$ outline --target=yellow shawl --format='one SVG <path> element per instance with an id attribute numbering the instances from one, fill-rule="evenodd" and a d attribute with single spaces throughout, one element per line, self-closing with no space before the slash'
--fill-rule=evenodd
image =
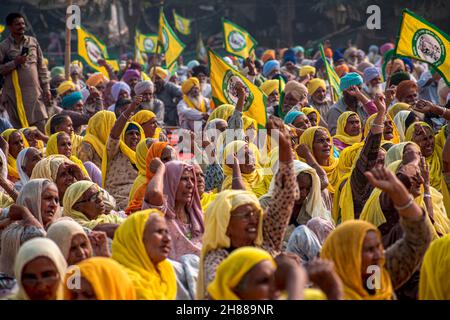
<path id="1" fill-rule="evenodd" d="M 9 151 L 8 154 L 7 163 L 8 171 L 8 175 L 20 181 L 20 177 L 17 169 L 16 158 L 13 157 Z M 12 133 L 16 132 L 17 131 L 21 134 L 25 148 L 29 147 L 29 146 L 28 142 L 23 134 L 20 130 L 16 129 L 7 129 L 1 133 L 2 137 L 9 143 L 9 139 Z"/>
<path id="2" fill-rule="evenodd" d="M 86 191 L 93 186 L 97 186 L 98 189 L 97 184 L 90 181 L 82 180 L 84 181 L 79 181 L 69 186 L 66 191 L 63 198 L 63 215 L 69 217 L 73 219 L 82 226 L 89 229 L 93 229 L 99 224 L 111 223 L 112 224 L 118 224 L 122 223 L 124 219 L 116 215 L 112 214 L 104 214 L 100 215 L 93 220 L 90 220 L 81 212 L 74 210 L 73 207 Z"/>
<path id="3" fill-rule="evenodd" d="M 60 135 L 65 133 L 63 132 L 58 132 L 52 135 L 51 135 L 47 143 L 46 152 L 46 156 L 54 155 L 59 154 L 58 149 L 57 142 L 59 134 Z M 87 171 L 84 166 L 83 162 L 75 156 L 73 152 L 69 159 L 76 164 L 82 170 L 85 175 L 85 176 L 89 176 Z"/>
<path id="4" fill-rule="evenodd" d="M 143 237 L 147 221 L 151 215 L 156 214 L 163 217 L 163 213 L 155 209 L 143 210 L 145 211 L 136 212 L 129 216 L 119 227 L 116 231 L 112 244 L 112 258 L 125 267 L 129 277 L 132 281 L 136 291 L 137 299 L 146 300 L 174 300 L 176 297 L 177 285 L 175 272 L 171 263 L 166 259 L 155 266 L 150 259 L 144 244 Z"/>
<path id="5" fill-rule="evenodd" d="M 276 264 L 273 258 L 267 251 L 253 247 L 243 247 L 233 251 L 227 258 L 220 263 L 217 269 L 215 278 L 208 286 L 207 291 L 214 300 L 241 300 L 233 291 L 233 290 L 251 269 L 259 263 L 266 260 L 271 262 L 272 266 L 276 269 Z"/>
<path id="6" fill-rule="evenodd" d="M 353 145 L 357 143 L 361 142 L 362 136 L 361 130 L 360 129 L 360 134 L 356 136 L 351 136 L 347 133 L 345 132 L 345 128 L 347 124 L 348 118 L 351 116 L 356 115 L 361 124 L 361 121 L 358 114 L 355 112 L 350 111 L 346 111 L 340 115 L 337 121 L 337 126 L 336 133 L 333 137 L 333 139 L 336 139 L 346 144 L 347 145 Z"/>
<path id="7" fill-rule="evenodd" d="M 316 127 L 311 127 L 305 130 L 301 136 L 298 144 L 303 144 L 307 145 L 313 155 L 313 147 L 315 134 L 317 130 L 321 130 L 325 131 L 330 139 L 331 146 L 329 160 L 329 164 L 326 166 L 321 166 L 327 174 L 328 179 L 329 183 L 328 189 L 331 194 L 335 194 L 335 189 L 339 181 L 338 159 L 334 158 L 333 151 L 334 146 L 328 129 L 318 126 L 314 126 Z M 304 162 L 306 162 L 305 159 L 300 159 Z"/>
<path id="8" fill-rule="evenodd" d="M 146 172 L 146 158 L 148 150 L 147 143 L 150 138 L 148 138 L 140 141 L 136 148 L 135 155 L 136 153 L 136 166 L 138 170 L 138 175 L 133 184 L 130 190 L 129 199 L 129 205 L 133 198 L 135 193 L 140 187 L 142 185 L 147 183 Z"/>
<path id="9" fill-rule="evenodd" d="M 450 278 L 448 274 L 450 263 L 450 235 L 447 235 L 440 239 L 433 241 L 425 254 L 421 268 L 419 284 L 419 300 L 450 300 Z"/>
<path id="10" fill-rule="evenodd" d="M 205 231 L 202 238 L 203 245 L 200 260 L 199 274 L 197 284 L 197 299 L 203 299 L 205 291 L 204 266 L 206 254 L 210 251 L 221 248 L 229 248 L 231 239 L 226 235 L 231 213 L 231 212 L 241 205 L 251 204 L 257 208 L 259 213 L 258 234 L 254 244 L 259 247 L 263 242 L 263 211 L 258 200 L 253 193 L 241 190 L 226 190 L 217 194 L 214 201 L 210 203 L 204 215 L 204 221 Z"/>
<path id="11" fill-rule="evenodd" d="M 252 191 L 258 198 L 268 192 L 264 182 L 264 177 L 261 172 L 262 168 L 261 170 L 259 163 L 259 152 L 256 146 L 252 144 L 248 144 L 250 149 L 253 153 L 255 157 L 256 165 L 255 170 L 251 173 L 246 174 L 242 173 L 242 178 L 247 191 Z M 226 146 L 224 150 L 222 162 L 222 166 L 225 177 L 222 186 L 222 190 L 231 189 L 232 184 L 233 170 L 226 163 L 227 158 L 234 153 L 238 153 L 247 143 L 241 140 L 237 140 L 230 143 Z"/>
<path id="12" fill-rule="evenodd" d="M 205 101 L 204 99 L 201 99 L 201 102 L 200 106 L 197 106 L 189 99 L 187 95 L 183 95 L 183 100 L 187 105 L 189 108 L 194 109 L 200 112 L 205 113 L 207 112 L 206 108 Z"/>
<path id="13" fill-rule="evenodd" d="M 19 117 L 22 127 L 25 128 L 29 126 L 23 101 L 22 93 L 20 85 L 18 73 L 17 69 L 12 70 L 12 79 L 14 90 L 16 101 L 17 113 Z"/>
<path id="14" fill-rule="evenodd" d="M 344 298 L 347 300 L 389 300 L 393 298 L 393 290 L 391 280 L 388 272 L 384 267 L 384 257 L 381 262 L 381 284 L 380 289 L 377 289 L 374 295 L 370 295 L 364 287 L 361 272 L 363 242 L 368 231 L 376 232 L 380 238 L 381 236 L 379 231 L 373 224 L 358 220 L 345 221 L 340 225 L 329 235 L 325 241 L 320 254 L 321 258 L 333 261 L 335 270 L 344 284 Z"/>
<path id="15" fill-rule="evenodd" d="M 78 153 L 79 149 L 84 137 L 76 134 L 72 132 L 71 136 L 72 148 L 72 152 L 74 155 L 78 155 Z M 51 130 L 51 124 L 52 120 L 55 115 L 54 115 L 48 119 L 45 125 L 45 135 L 49 137 L 52 135 Z"/>

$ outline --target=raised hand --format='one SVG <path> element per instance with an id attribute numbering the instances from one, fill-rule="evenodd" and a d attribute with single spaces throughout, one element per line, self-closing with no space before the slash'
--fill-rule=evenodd
<path id="1" fill-rule="evenodd" d="M 371 170 L 364 173 L 367 178 L 372 186 L 376 187 L 389 194 L 396 191 L 396 189 L 400 185 L 404 187 L 400 180 L 389 170 L 386 168 L 382 167 L 380 168 L 374 168 Z"/>
<path id="2" fill-rule="evenodd" d="M 150 163 L 149 168 L 152 173 L 156 173 L 158 171 L 165 170 L 165 166 L 163 162 L 162 162 L 160 158 L 154 158 Z"/>
<path id="3" fill-rule="evenodd" d="M 378 112 L 383 112 L 383 114 L 386 110 L 386 106 L 385 97 L 382 93 L 376 93 L 374 97 L 374 103 L 377 108 Z"/>
<path id="4" fill-rule="evenodd" d="M 424 184 L 425 186 L 429 186 L 430 184 L 430 180 L 429 165 L 426 163 L 425 158 L 426 157 L 421 156 L 419 166 L 421 173 L 422 179 L 424 180 Z"/>
<path id="5" fill-rule="evenodd" d="M 296 150 L 297 153 L 300 158 L 306 159 L 307 157 L 311 152 L 306 144 L 299 144 Z"/>
<path id="6" fill-rule="evenodd" d="M 111 255 L 108 246 L 107 234 L 105 232 L 101 231 L 91 231 L 88 235 L 89 240 L 91 244 L 95 256 L 97 256 L 110 257 Z"/>
<path id="7" fill-rule="evenodd" d="M 425 101 L 427 100 L 419 99 L 413 107 L 414 110 L 419 112 L 422 113 L 426 113 L 433 112 L 434 108 L 433 109 L 434 105 L 429 101 Z"/>
<path id="8" fill-rule="evenodd" d="M 343 299 L 343 285 L 341 280 L 334 269 L 334 265 L 332 261 L 317 258 L 312 261 L 307 263 L 305 266 L 309 279 L 312 282 L 322 290 L 327 296 L 329 300 L 339 300 Z"/>

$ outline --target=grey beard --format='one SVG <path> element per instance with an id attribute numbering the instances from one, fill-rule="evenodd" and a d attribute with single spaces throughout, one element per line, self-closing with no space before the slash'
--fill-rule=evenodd
<path id="1" fill-rule="evenodd" d="M 203 98 L 202 95 L 200 95 L 196 97 L 195 98 L 191 96 L 188 96 L 189 100 L 196 106 L 199 107 L 201 104 Z"/>
<path id="2" fill-rule="evenodd" d="M 152 110 L 153 108 L 154 103 L 152 99 L 151 101 L 145 102 L 141 102 L 140 107 L 143 109 L 148 110 Z"/>

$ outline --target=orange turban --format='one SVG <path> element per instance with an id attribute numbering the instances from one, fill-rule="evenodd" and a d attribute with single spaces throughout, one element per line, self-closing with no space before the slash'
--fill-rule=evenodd
<path id="1" fill-rule="evenodd" d="M 94 86 L 94 87 L 102 83 L 103 82 L 108 80 L 103 74 L 99 72 L 100 73 L 96 73 L 90 76 L 86 82 L 87 85 L 90 86 Z"/>
<path id="2" fill-rule="evenodd" d="M 266 50 L 263 54 L 261 58 L 261 59 L 263 62 L 264 63 L 270 60 L 275 60 L 276 56 L 275 55 L 275 50 Z"/>
<path id="3" fill-rule="evenodd" d="M 349 66 L 348 68 L 347 64 L 344 64 L 340 65 L 336 67 L 335 66 L 335 70 L 338 76 L 341 77 L 348 73 L 349 71 Z"/>

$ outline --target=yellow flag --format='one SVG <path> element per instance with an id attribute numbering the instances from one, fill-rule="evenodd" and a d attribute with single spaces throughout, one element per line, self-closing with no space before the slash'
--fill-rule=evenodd
<path id="1" fill-rule="evenodd" d="M 0 33 L 2 33 L 5 29 L 5 25 L 0 24 Z"/>
<path id="2" fill-rule="evenodd" d="M 236 92 L 236 85 L 239 81 L 243 84 L 247 93 L 247 98 L 244 104 L 244 115 L 248 116 L 256 120 L 259 128 L 265 128 L 267 122 L 266 107 L 266 97 L 264 93 L 243 75 L 236 70 L 211 50 L 209 52 L 210 75 L 213 100 L 217 106 L 226 103 L 236 105 L 238 100 Z"/>
<path id="3" fill-rule="evenodd" d="M 155 53 L 156 51 L 157 46 L 158 42 L 158 35 L 154 34 L 143 34 L 136 30 L 136 45 L 138 49 L 140 52 L 151 53 Z"/>
<path id="4" fill-rule="evenodd" d="M 402 18 L 397 39 L 395 55 L 408 57 L 428 63 L 436 69 L 446 81 L 447 85 L 450 85 L 450 37 L 432 24 L 408 10 L 404 9 L 402 14 Z"/>
<path id="5" fill-rule="evenodd" d="M 323 46 L 321 43 L 320 47 L 320 51 L 321 57 L 324 62 L 325 69 L 329 83 L 332 88 L 333 92 L 333 97 L 334 101 L 336 101 L 342 96 L 342 92 L 340 88 L 340 78 L 330 64 L 326 58 L 325 54 L 324 53 Z"/>
<path id="6" fill-rule="evenodd" d="M 80 26 L 77 28 L 78 48 L 78 55 L 85 60 L 86 63 L 93 69 L 99 72 L 101 72 L 106 76 L 108 76 L 106 69 L 98 64 L 98 60 L 102 59 L 112 66 L 113 70 L 118 70 L 118 66 L 117 61 L 113 60 L 108 60 L 108 55 L 106 45 L 93 35 Z"/>
<path id="7" fill-rule="evenodd" d="M 173 63 L 175 63 L 178 58 L 181 54 L 185 47 L 185 46 L 178 38 L 168 23 L 165 17 L 163 10 L 161 10 L 159 24 L 159 32 L 158 37 L 159 43 L 165 55 L 166 66 L 168 70 L 171 68 Z"/>
<path id="8" fill-rule="evenodd" d="M 177 14 L 176 13 L 174 9 L 173 12 L 173 13 L 175 25 L 176 29 L 182 34 L 184 35 L 188 35 L 191 33 L 191 29 L 190 24 L 191 26 L 191 20 L 183 17 Z"/>
<path id="9" fill-rule="evenodd" d="M 223 26 L 225 46 L 225 50 L 229 53 L 236 56 L 240 57 L 244 59 L 248 58 L 253 49 L 257 44 L 256 40 L 245 30 L 239 26 L 223 18 Z"/>

